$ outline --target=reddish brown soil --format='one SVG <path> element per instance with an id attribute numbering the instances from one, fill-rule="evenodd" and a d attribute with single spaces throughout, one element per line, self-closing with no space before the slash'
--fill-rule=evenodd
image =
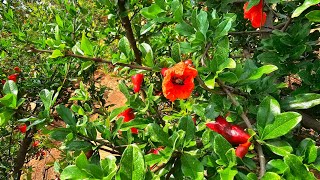
<path id="1" fill-rule="evenodd" d="M 57 173 L 54 171 L 53 164 L 55 160 L 59 159 L 60 153 L 58 149 L 51 149 L 45 152 L 47 153 L 41 159 L 39 158 L 31 160 L 27 165 L 28 167 L 32 167 L 33 173 L 32 171 L 31 178 L 33 180 L 53 180 L 57 178 Z M 123 106 L 125 104 L 126 100 L 123 94 L 119 91 L 118 86 L 118 84 L 119 78 L 115 77 L 100 70 L 99 70 L 95 72 L 95 79 L 97 79 L 96 87 L 97 86 L 105 86 L 110 89 L 105 92 L 106 101 L 108 106 L 109 105 L 114 104 L 114 106 L 110 107 L 110 111 L 111 110 L 115 108 Z M 108 155 L 108 153 L 101 151 L 100 154 L 101 157 L 104 157 Z M 97 115 L 94 115 L 89 118 L 94 121 L 97 117 Z M 20 178 L 23 179 L 27 179 L 27 174 L 25 174 Z"/>

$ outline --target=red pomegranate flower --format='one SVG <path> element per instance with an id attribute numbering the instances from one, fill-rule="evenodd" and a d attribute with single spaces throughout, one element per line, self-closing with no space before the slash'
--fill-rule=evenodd
<path id="1" fill-rule="evenodd" d="M 264 25 L 266 21 L 266 16 L 267 16 L 265 12 L 263 12 L 263 2 L 264 1 L 260 0 L 259 4 L 256 5 L 251 8 L 252 9 L 247 10 L 248 2 L 244 4 L 244 8 L 243 6 L 244 12 L 244 18 L 250 20 L 252 25 L 254 28 L 258 28 Z"/>
<path id="2" fill-rule="evenodd" d="M 171 101 L 175 101 L 177 99 L 184 99 L 188 98 L 191 94 L 194 88 L 194 79 L 197 75 L 197 70 L 191 67 L 190 67 L 183 62 L 181 62 L 170 68 L 165 71 L 165 76 L 162 84 L 162 88 L 164 96 Z"/>
<path id="3" fill-rule="evenodd" d="M 127 109 L 118 115 L 118 118 L 123 117 L 123 121 L 126 122 L 128 122 L 135 118 L 134 112 L 132 108 L 129 108 Z M 136 128 L 131 128 L 132 135 L 133 134 L 138 134 L 138 129 Z"/>
<path id="4" fill-rule="evenodd" d="M 20 75 L 16 73 L 8 76 L 8 80 L 13 80 L 11 81 L 17 82 L 17 77 Z"/>

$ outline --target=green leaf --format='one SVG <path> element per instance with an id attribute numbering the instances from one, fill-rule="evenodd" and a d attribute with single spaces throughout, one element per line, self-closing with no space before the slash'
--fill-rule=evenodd
<path id="1" fill-rule="evenodd" d="M 285 141 L 268 141 L 266 144 L 272 152 L 278 155 L 283 156 L 290 154 L 293 150 L 293 149 L 289 143 Z"/>
<path id="2" fill-rule="evenodd" d="M 16 96 L 18 95 L 18 90 L 17 86 L 15 82 L 11 80 L 9 80 L 4 84 L 3 89 L 4 94 L 12 94 Z"/>
<path id="3" fill-rule="evenodd" d="M 144 8 L 140 10 L 141 15 L 145 17 L 145 18 L 152 19 L 156 18 L 159 13 L 164 12 L 157 4 L 152 4 L 151 6 L 147 7 Z"/>
<path id="4" fill-rule="evenodd" d="M 226 167 L 228 168 L 218 170 L 220 176 L 220 180 L 230 180 L 234 179 L 235 175 L 237 175 L 238 171 L 231 168 L 232 167 Z"/>
<path id="5" fill-rule="evenodd" d="M 89 40 L 86 36 L 84 32 L 82 34 L 81 45 L 81 47 L 80 45 L 82 51 L 83 51 L 85 55 L 92 56 L 93 54 L 93 47 Z"/>
<path id="6" fill-rule="evenodd" d="M 187 177 L 189 177 L 194 180 L 202 180 L 204 177 L 204 168 L 200 161 L 195 157 L 189 154 L 185 153 L 181 156 L 181 163 L 182 163 L 181 167 L 183 174 Z"/>
<path id="7" fill-rule="evenodd" d="M 307 109 L 315 106 L 320 104 L 320 94 L 312 93 L 305 93 L 303 94 L 299 94 L 294 96 L 290 96 L 286 98 L 281 102 L 281 106 L 285 109 Z"/>
<path id="8" fill-rule="evenodd" d="M 5 126 L 9 120 L 11 120 L 13 113 L 11 110 L 5 110 L 4 112 L 0 112 L 0 127 Z"/>
<path id="9" fill-rule="evenodd" d="M 123 153 L 122 156 L 120 163 L 120 168 L 119 172 L 120 174 L 120 178 L 124 180 L 132 180 L 137 179 L 135 180 L 144 179 L 146 169 L 143 156 L 141 151 L 139 147 L 137 145 L 133 144 L 132 144 L 128 146 L 127 147 Z"/>
<path id="10" fill-rule="evenodd" d="M 203 35 L 206 39 L 206 36 L 209 26 L 208 16 L 206 11 L 203 11 L 202 8 L 197 16 L 197 26 L 199 30 Z"/>
<path id="11" fill-rule="evenodd" d="M 152 67 L 154 66 L 154 60 L 153 53 L 152 49 L 150 45 L 146 43 L 141 43 L 140 48 L 140 49 L 142 53 L 142 55 L 144 58 L 142 63 L 147 66 Z"/>
<path id="12" fill-rule="evenodd" d="M 304 2 L 300 7 L 296 8 L 291 17 L 293 18 L 297 17 L 304 11 L 311 6 L 315 5 L 319 3 L 320 3 L 320 0 L 305 0 Z"/>
<path id="13" fill-rule="evenodd" d="M 16 95 L 12 94 L 6 94 L 4 97 L 0 98 L 0 103 L 7 107 L 14 109 L 17 107 L 17 100 Z"/>
<path id="14" fill-rule="evenodd" d="M 68 125 L 73 126 L 75 127 L 76 125 L 76 120 L 73 113 L 67 108 L 63 105 L 61 105 L 61 104 L 57 106 L 56 109 L 59 115 Z"/>
<path id="15" fill-rule="evenodd" d="M 310 173 L 304 164 L 303 164 L 301 159 L 294 155 L 290 154 L 284 157 L 284 159 L 285 164 L 287 164 L 290 169 L 290 174 L 292 174 L 295 179 L 309 179 L 307 180 L 315 179 L 315 178 L 311 172 Z"/>
<path id="16" fill-rule="evenodd" d="M 169 137 L 167 133 L 165 133 L 159 125 L 155 123 L 152 123 L 148 125 L 146 129 L 150 136 L 150 139 L 155 142 L 159 142 L 164 145 L 170 145 L 170 143 L 168 141 Z"/>
<path id="17" fill-rule="evenodd" d="M 195 31 L 193 27 L 186 23 L 186 22 L 183 21 L 179 23 L 175 26 L 176 33 L 177 31 L 180 35 L 185 36 L 190 36 L 195 33 Z"/>
<path id="18" fill-rule="evenodd" d="M 126 131 L 133 127 L 139 128 L 142 129 L 146 127 L 150 122 L 150 120 L 146 119 L 139 118 L 135 118 L 135 119 L 125 123 L 121 125 L 120 131 L 121 130 Z"/>
<path id="19" fill-rule="evenodd" d="M 261 0 L 249 0 L 249 2 L 246 10 L 250 10 L 253 6 L 257 5 L 260 1 Z"/>
<path id="20" fill-rule="evenodd" d="M 64 141 L 69 133 L 71 133 L 71 130 L 66 128 L 54 128 L 50 134 L 50 137 L 55 140 L 60 141 Z"/>
<path id="21" fill-rule="evenodd" d="M 302 116 L 298 113 L 294 112 L 287 112 L 279 114 L 275 117 L 275 121 L 271 124 L 269 124 L 265 127 L 264 132 L 261 136 L 261 138 L 262 140 L 273 139 L 281 136 L 286 134 L 292 129 L 302 120 Z"/>
<path id="22" fill-rule="evenodd" d="M 48 57 L 53 59 L 59 57 L 64 57 L 64 54 L 62 53 L 61 52 L 59 49 L 54 49 L 56 50 L 53 50 L 52 54 Z"/>
<path id="23" fill-rule="evenodd" d="M 128 40 L 125 36 L 123 37 L 119 40 L 119 45 L 118 43 L 119 47 L 119 50 L 124 53 L 127 58 L 131 57 L 130 56 L 131 50 L 130 45 Z"/>
<path id="24" fill-rule="evenodd" d="M 83 153 L 85 152 L 81 152 L 81 153 L 76 159 L 75 163 L 77 167 L 83 170 L 85 170 L 89 163 L 85 154 Z"/>
<path id="25" fill-rule="evenodd" d="M 224 72 L 219 74 L 219 79 L 223 81 L 224 82 L 228 82 L 232 84 L 236 83 L 238 80 L 238 78 L 235 73 L 231 72 Z"/>
<path id="26" fill-rule="evenodd" d="M 263 180 L 281 180 L 281 177 L 277 174 L 273 172 L 266 172 L 262 178 L 260 179 Z"/>
<path id="27" fill-rule="evenodd" d="M 214 152 L 221 158 L 225 165 L 227 165 L 229 161 L 227 157 L 226 156 L 227 151 L 232 148 L 231 144 L 222 136 L 219 134 L 217 134 L 214 138 L 214 145 L 213 143 Z"/>
<path id="28" fill-rule="evenodd" d="M 299 146 L 296 150 L 296 154 L 299 156 L 302 156 L 306 161 L 309 164 L 315 161 L 317 157 L 317 149 L 315 141 L 309 138 L 306 138 L 300 142 Z"/>
<path id="29" fill-rule="evenodd" d="M 76 151 L 81 150 L 86 151 L 90 149 L 91 149 L 92 146 L 91 143 L 90 143 L 86 141 L 72 141 L 66 145 L 66 149 L 72 151 Z"/>
<path id="30" fill-rule="evenodd" d="M 288 167 L 284 162 L 282 159 L 273 159 L 267 163 L 266 168 L 269 171 L 274 172 L 278 174 L 283 174 Z"/>
<path id="31" fill-rule="evenodd" d="M 181 60 L 181 56 L 180 45 L 179 43 L 175 43 L 172 47 L 171 54 L 171 56 L 175 62 L 180 62 Z"/>
<path id="32" fill-rule="evenodd" d="M 178 22 L 182 22 L 183 20 L 183 6 L 180 2 L 179 0 L 173 0 L 171 6 L 171 8 L 173 12 L 173 16 L 175 21 Z"/>
<path id="33" fill-rule="evenodd" d="M 58 14 L 56 14 L 55 19 L 56 17 L 56 21 L 59 27 L 63 27 L 64 25 L 63 21 L 62 20 Z"/>
<path id="34" fill-rule="evenodd" d="M 108 175 L 104 177 L 104 180 L 111 180 L 115 175 L 117 171 L 117 167 L 116 162 L 117 159 L 112 155 L 108 155 L 105 159 L 101 160 L 100 165 L 101 163 L 101 168 L 103 169 L 104 173 L 104 175 Z"/>
<path id="35" fill-rule="evenodd" d="M 262 134 L 263 134 L 264 128 L 269 124 L 273 123 L 274 119 L 275 116 L 279 114 L 280 114 L 280 106 L 279 104 L 273 97 L 269 96 L 265 98 L 264 98 L 259 107 L 257 115 L 257 128 L 259 133 Z"/>
<path id="36" fill-rule="evenodd" d="M 41 90 L 39 95 L 43 103 L 43 106 L 44 104 L 46 110 L 50 110 L 50 109 L 52 105 L 52 100 L 54 92 L 53 90 L 50 91 L 46 89 L 42 89 L 44 90 Z"/>
<path id="37" fill-rule="evenodd" d="M 221 37 L 228 35 L 228 33 L 232 25 L 233 20 L 234 19 L 231 18 L 227 19 L 221 22 L 217 27 L 215 31 L 215 34 L 214 41 L 218 41 Z"/>
<path id="38" fill-rule="evenodd" d="M 179 127 L 178 125 L 179 129 L 180 129 L 186 132 L 184 140 L 184 146 L 188 145 L 190 141 L 194 139 L 194 135 L 196 130 L 194 123 L 191 117 L 192 116 L 186 116 L 182 117 L 179 121 Z"/>
<path id="39" fill-rule="evenodd" d="M 260 67 L 252 72 L 253 73 L 249 76 L 248 80 L 254 80 L 258 79 L 262 77 L 262 75 L 271 73 L 272 72 L 278 69 L 277 66 L 273 65 L 265 65 L 261 67 Z"/>
<path id="40" fill-rule="evenodd" d="M 156 26 L 156 22 L 154 21 L 150 21 L 146 23 L 140 30 L 140 35 L 146 34 L 148 32 L 154 27 Z"/>
<path id="41" fill-rule="evenodd" d="M 310 20 L 308 21 L 315 22 L 320 22 L 320 10 L 316 10 L 312 11 L 307 14 L 306 13 L 306 17 Z"/>
<path id="42" fill-rule="evenodd" d="M 60 177 L 62 180 L 67 179 L 83 179 L 88 178 L 88 174 L 83 171 L 80 170 L 77 166 L 73 165 L 70 165 L 66 167 L 62 172 L 60 176 Z"/>

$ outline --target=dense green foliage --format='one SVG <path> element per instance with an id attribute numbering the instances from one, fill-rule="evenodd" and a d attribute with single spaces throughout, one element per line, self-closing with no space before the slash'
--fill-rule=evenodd
<path id="1" fill-rule="evenodd" d="M 61 150 L 61 158 L 52 165 L 62 179 L 259 179 L 314 179 L 320 168 L 320 152 L 314 136 L 305 137 L 300 134 L 302 126 L 320 131 L 318 120 L 320 99 L 320 60 L 319 44 L 320 0 L 302 0 L 294 1 L 264 0 L 264 10 L 267 14 L 266 24 L 259 29 L 254 29 L 242 13 L 245 1 L 231 0 L 218 1 L 178 0 L 133 0 L 129 1 L 119 0 L 54 0 L 30 1 L 13 0 L 3 2 L 0 6 L 0 80 L 6 80 L 0 87 L 0 179 L 20 178 L 22 165 L 41 154 L 43 150 L 56 147 Z M 160 68 L 169 67 L 190 58 L 198 74 L 192 95 L 186 100 L 169 101 L 161 93 L 163 76 Z M 250 134 L 251 147 L 243 159 L 236 157 L 235 147 L 222 136 L 206 127 L 206 123 L 228 114 L 227 120 L 233 124 L 238 124 Z M 123 79 L 118 86 L 127 99 L 126 106 L 114 109 L 105 102 L 104 92 L 109 87 L 98 87 L 93 74 L 98 68 L 116 74 Z M 130 77 L 138 73 L 145 74 L 141 92 L 134 94 Z M 135 118 L 129 122 L 116 116 L 128 108 L 133 108 Z M 52 122 L 63 121 L 66 126 L 52 128 Z M 16 128 L 22 124 L 27 124 L 27 132 L 23 133 Z M 99 150 L 110 152 L 109 156 L 100 158 Z M 17 82 L 8 80 L 8 76 L 17 73 Z M 250 0 L 249 7 L 257 4 L 259 0 Z M 130 128 L 138 128 L 138 134 L 131 133 Z M 23 173 L 30 174 L 32 169 L 23 168 Z M 98 116 L 94 121 L 89 118 L 96 112 Z M 134 31 L 132 38 L 128 26 Z M 41 142 L 38 146 L 34 145 L 35 140 Z M 13 68 L 20 67 L 21 73 Z M 158 148 L 158 153 L 150 153 Z"/>

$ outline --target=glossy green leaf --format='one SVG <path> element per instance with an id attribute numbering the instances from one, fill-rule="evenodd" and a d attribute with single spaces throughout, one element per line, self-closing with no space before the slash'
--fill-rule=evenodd
<path id="1" fill-rule="evenodd" d="M 168 134 L 164 132 L 162 128 L 157 124 L 156 123 L 152 123 L 147 126 L 147 130 L 150 136 L 150 138 L 152 141 L 159 142 L 165 145 L 170 145 L 169 140 L 168 141 L 169 137 Z"/>
<path id="2" fill-rule="evenodd" d="M 151 6 L 147 7 L 144 8 L 140 10 L 141 15 L 145 17 L 145 18 L 152 19 L 156 18 L 159 13 L 163 12 L 163 10 L 156 4 L 152 4 Z"/>
<path id="3" fill-rule="evenodd" d="M 52 100 L 54 92 L 53 90 L 50 91 L 46 89 L 42 89 L 44 90 L 41 90 L 39 95 L 41 99 L 46 110 L 50 110 L 50 109 L 52 105 L 53 100 Z"/>
<path id="4" fill-rule="evenodd" d="M 186 116 L 182 117 L 179 121 L 179 127 L 178 125 L 179 129 L 180 129 L 186 132 L 184 140 L 185 143 L 183 144 L 187 145 L 190 141 L 194 139 L 194 135 L 196 130 L 194 123 L 191 117 L 192 116 Z"/>
<path id="5" fill-rule="evenodd" d="M 315 179 L 315 178 L 311 172 L 309 172 L 305 165 L 302 163 L 302 159 L 294 155 L 291 154 L 286 156 L 285 155 L 284 160 L 285 164 L 287 164 L 290 170 L 290 174 L 296 179 L 306 179 L 310 180 Z"/>
<path id="6" fill-rule="evenodd" d="M 229 31 L 230 30 L 232 25 L 233 19 L 229 18 L 231 19 L 227 19 L 221 22 L 217 27 L 215 31 L 215 33 L 214 40 L 217 41 L 222 37 L 227 35 Z"/>
<path id="7" fill-rule="evenodd" d="M 197 26 L 199 30 L 203 35 L 205 38 L 209 27 L 209 23 L 208 19 L 207 15 L 208 16 L 206 11 L 200 10 L 199 14 L 197 16 Z"/>
<path id="8" fill-rule="evenodd" d="M 153 53 L 152 49 L 150 45 L 146 43 L 141 43 L 140 48 L 140 49 L 142 53 L 143 59 L 142 63 L 147 66 L 152 67 L 154 66 L 154 60 Z"/>
<path id="9" fill-rule="evenodd" d="M 82 169 L 86 169 L 86 167 L 87 167 L 89 163 L 85 154 L 83 153 L 85 152 L 81 152 L 81 153 L 76 159 L 75 163 L 78 168 Z"/>
<path id="10" fill-rule="evenodd" d="M 3 89 L 4 94 L 14 94 L 16 97 L 18 94 L 18 90 L 17 86 L 15 82 L 11 80 L 9 80 L 4 84 Z"/>
<path id="11" fill-rule="evenodd" d="M 59 49 L 55 49 L 49 57 L 53 59 L 59 57 L 64 57 L 64 55 Z"/>
<path id="12" fill-rule="evenodd" d="M 57 21 L 58 26 L 63 28 L 64 24 L 62 19 L 61 18 L 57 13 L 55 17 L 56 19 L 56 23 Z"/>
<path id="13" fill-rule="evenodd" d="M 285 141 L 268 141 L 266 144 L 272 152 L 278 155 L 283 156 L 290 154 L 293 150 L 293 149 L 289 143 Z"/>
<path id="14" fill-rule="evenodd" d="M 320 22 L 320 10 L 316 10 L 312 11 L 307 14 L 306 13 L 306 17 L 310 20 L 308 21 L 315 22 Z"/>
<path id="15" fill-rule="evenodd" d="M 319 3 L 320 3 L 320 0 L 305 0 L 304 2 L 300 7 L 296 8 L 291 17 L 293 18 L 297 17 L 304 11 L 311 6 L 315 5 Z"/>
<path id="16" fill-rule="evenodd" d="M 306 163 L 307 162 L 309 164 L 315 161 L 317 157 L 317 149 L 315 141 L 309 138 L 306 138 L 300 142 L 299 146 L 296 150 L 296 154 L 303 157 Z"/>
<path id="17" fill-rule="evenodd" d="M 104 175 L 105 175 L 104 180 L 111 180 L 115 175 L 117 171 L 116 158 L 112 155 L 108 155 L 105 159 L 101 160 L 100 165 L 101 163 L 101 168 L 103 169 Z"/>
<path id="18" fill-rule="evenodd" d="M 181 60 L 181 56 L 180 45 L 181 44 L 177 43 L 173 45 L 171 52 L 171 56 L 175 62 L 180 62 Z"/>
<path id="19" fill-rule="evenodd" d="M 124 180 L 143 179 L 144 179 L 146 169 L 143 156 L 141 151 L 139 147 L 137 145 L 133 144 L 132 144 L 128 146 L 127 147 L 123 153 L 122 156 L 120 163 L 120 171 L 119 169 L 120 178 Z"/>
<path id="20" fill-rule="evenodd" d="M 76 120 L 73 113 L 67 108 L 63 105 L 59 104 L 61 105 L 56 106 L 56 109 L 59 115 L 62 119 L 63 120 L 69 125 L 71 126 L 75 126 L 76 124 Z"/>
<path id="21" fill-rule="evenodd" d="M 273 65 L 265 65 L 261 67 L 260 67 L 254 71 L 252 73 L 249 77 L 248 80 L 254 80 L 258 79 L 262 77 L 262 75 L 271 73 L 272 72 L 278 69 L 277 66 Z"/>
<path id="22" fill-rule="evenodd" d="M 82 51 L 83 51 L 85 55 L 92 56 L 93 54 L 93 47 L 91 43 L 87 37 L 86 36 L 84 32 L 82 34 L 81 45 L 81 47 L 80 45 Z"/>
<path id="23" fill-rule="evenodd" d="M 69 179 L 84 179 L 89 177 L 89 175 L 85 172 L 80 170 L 77 166 L 73 165 L 70 165 L 68 166 L 64 169 L 60 175 L 60 177 L 62 180 Z"/>
<path id="24" fill-rule="evenodd" d="M 228 168 L 218 170 L 218 172 L 220 176 L 220 180 L 230 180 L 234 179 L 235 175 L 239 172 L 231 167 L 226 167 Z"/>
<path id="25" fill-rule="evenodd" d="M 302 94 L 299 94 L 294 96 L 290 96 L 281 101 L 281 106 L 285 109 L 307 109 L 315 106 L 320 104 L 320 94 L 312 93 L 306 93 Z"/>
<path id="26" fill-rule="evenodd" d="M 214 145 L 213 143 L 214 151 L 217 155 L 218 153 L 218 155 L 224 163 L 226 165 L 227 165 L 229 161 L 227 157 L 226 156 L 227 151 L 232 148 L 231 144 L 222 136 L 219 134 L 217 134 L 214 138 Z"/>
<path id="27" fill-rule="evenodd" d="M 277 174 L 273 172 L 266 172 L 262 178 L 260 179 L 263 180 L 281 180 L 281 176 L 280 176 Z"/>
<path id="28" fill-rule="evenodd" d="M 120 129 L 121 130 L 126 131 L 133 127 L 141 129 L 145 128 L 150 122 L 150 120 L 146 119 L 139 118 L 135 118 L 135 119 L 130 121 L 123 124 L 122 125 Z"/>
<path id="29" fill-rule="evenodd" d="M 228 82 L 232 84 L 236 83 L 238 80 L 238 78 L 235 73 L 231 72 L 224 72 L 219 74 L 219 79 L 223 81 L 224 82 Z"/>
<path id="30" fill-rule="evenodd" d="M 262 140 L 273 139 L 281 136 L 286 134 L 291 130 L 302 120 L 302 116 L 298 113 L 294 112 L 285 112 L 275 116 L 275 121 L 271 124 L 269 124 L 265 127 L 264 132 L 261 136 L 261 138 Z"/>
<path id="31" fill-rule="evenodd" d="M 7 125 L 7 123 L 10 119 L 11 120 L 13 113 L 11 110 L 6 110 L 2 112 L 0 112 L 0 127 Z"/>
<path id="32" fill-rule="evenodd" d="M 0 98 L 0 103 L 5 106 L 10 108 L 15 109 L 17 106 L 17 96 L 13 94 L 6 94 L 4 97 Z"/>
<path id="33" fill-rule="evenodd" d="M 204 168 L 200 161 L 195 157 L 189 154 L 185 153 L 181 156 L 181 163 L 182 163 L 181 167 L 182 171 L 185 176 L 190 178 L 194 180 L 202 180 L 204 177 Z"/>
<path id="34" fill-rule="evenodd" d="M 74 151 L 81 150 L 86 151 L 90 149 L 91 149 L 92 146 L 91 143 L 90 143 L 86 141 L 72 141 L 66 145 L 66 149 L 69 150 Z"/>
<path id="35" fill-rule="evenodd" d="M 275 173 L 279 174 L 283 174 L 288 167 L 284 162 L 282 159 L 273 159 L 269 161 L 266 166 L 267 171 L 275 172 Z"/>
<path id="36" fill-rule="evenodd" d="M 50 134 L 50 137 L 55 140 L 60 141 L 64 141 L 69 133 L 71 133 L 71 130 L 66 128 L 54 128 Z"/>
<path id="37" fill-rule="evenodd" d="M 280 106 L 278 102 L 272 97 L 270 96 L 265 97 L 259 106 L 257 116 L 257 128 L 259 133 L 262 134 L 263 134 L 264 128 L 269 124 L 273 123 L 274 119 L 275 116 L 279 114 L 280 114 Z"/>
<path id="38" fill-rule="evenodd" d="M 185 36 L 190 36 L 195 33 L 195 31 L 193 27 L 186 23 L 186 22 L 183 21 L 179 23 L 175 26 L 175 29 L 180 35 Z"/>

